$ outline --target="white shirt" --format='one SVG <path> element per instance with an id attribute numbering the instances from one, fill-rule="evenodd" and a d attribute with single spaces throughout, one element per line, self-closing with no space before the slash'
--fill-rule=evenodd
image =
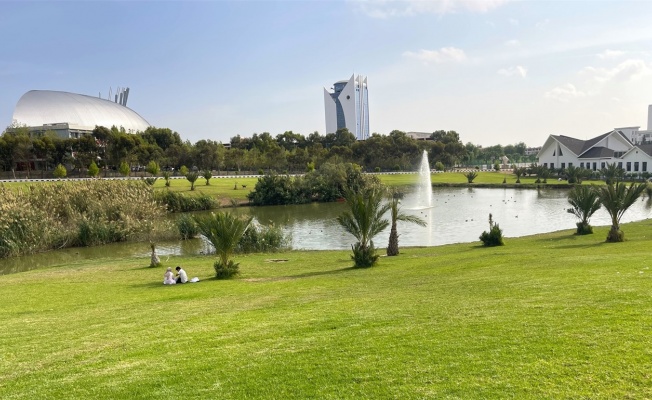
<path id="1" fill-rule="evenodd" d="M 188 279 L 188 277 L 186 273 L 183 269 L 180 269 L 178 272 L 178 276 L 180 277 L 181 283 L 187 283 Z"/>

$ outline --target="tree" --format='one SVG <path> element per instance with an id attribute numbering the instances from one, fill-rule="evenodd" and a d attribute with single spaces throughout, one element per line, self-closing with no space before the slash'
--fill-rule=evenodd
<path id="1" fill-rule="evenodd" d="M 158 163 L 154 161 L 150 161 L 147 165 L 145 170 L 153 177 L 156 178 L 160 172 L 160 167 Z"/>
<path id="2" fill-rule="evenodd" d="M 62 164 L 58 164 L 56 168 L 54 169 L 53 174 L 55 178 L 60 179 L 65 178 L 67 174 L 67 170 L 66 169 Z"/>
<path id="3" fill-rule="evenodd" d="M 401 221 L 410 223 L 414 223 L 420 226 L 425 226 L 427 225 L 425 221 L 418 217 L 402 213 L 400 209 L 400 200 L 404 194 L 395 191 L 390 193 L 389 200 L 391 219 L 391 227 L 388 246 L 387 249 L 387 256 L 395 256 L 399 254 L 399 246 L 398 239 L 399 235 L 397 232 L 397 221 Z"/>
<path id="4" fill-rule="evenodd" d="M 520 177 L 526 174 L 527 170 L 525 167 L 517 167 L 513 168 L 513 170 L 514 175 L 516 175 L 516 183 L 521 183 L 520 181 Z"/>
<path id="5" fill-rule="evenodd" d="M 610 185 L 616 182 L 622 181 L 625 175 L 625 171 L 621 168 L 615 163 L 607 163 L 606 168 L 601 168 L 600 172 L 604 178 L 606 185 Z"/>
<path id="6" fill-rule="evenodd" d="M 195 217 L 198 230 L 214 247 L 219 259 L 214 264 L 217 279 L 228 279 L 238 273 L 239 264 L 233 262 L 230 258 L 240 240 L 249 226 L 253 217 L 240 218 L 230 213 L 219 212 L 204 216 Z"/>
<path id="7" fill-rule="evenodd" d="M 88 175 L 93 178 L 97 177 L 99 173 L 99 168 L 95 162 L 96 161 L 92 161 L 88 168 Z"/>
<path id="8" fill-rule="evenodd" d="M 354 262 L 356 267 L 370 267 L 376 264 L 379 256 L 376 254 L 372 239 L 389 225 L 389 221 L 382 216 L 392 207 L 388 204 L 382 204 L 383 198 L 383 194 L 379 187 L 374 187 L 364 190 L 354 191 L 350 189 L 346 189 L 344 197 L 350 210 L 343 213 L 337 217 L 337 221 L 346 231 L 354 236 L 359 241 L 354 245 L 352 245 L 353 254 L 351 258 Z"/>
<path id="9" fill-rule="evenodd" d="M 202 173 L 202 177 L 206 180 L 206 184 L 207 186 L 211 184 L 209 182 L 213 175 L 212 176 L 212 171 L 208 170 L 204 170 Z"/>
<path id="10" fill-rule="evenodd" d="M 464 175 L 467 179 L 468 183 L 473 183 L 473 181 L 478 175 L 478 173 L 474 171 L 468 171 L 470 172 L 464 173 Z"/>
<path id="11" fill-rule="evenodd" d="M 194 185 L 197 180 L 199 176 L 196 172 L 188 172 L 185 176 L 187 180 L 191 183 L 191 191 L 194 191 L 195 189 Z"/>
<path id="12" fill-rule="evenodd" d="M 612 224 L 606 239 L 607 242 L 620 242 L 624 241 L 624 234 L 619 227 L 620 220 L 624 213 L 630 208 L 643 192 L 646 188 L 646 183 L 637 184 L 633 184 L 628 187 L 624 182 L 618 182 L 614 185 L 605 185 L 598 188 L 598 196 L 602 205 L 610 215 Z"/>
<path id="13" fill-rule="evenodd" d="M 581 221 L 576 223 L 577 227 L 577 235 L 593 234 L 593 229 L 589 222 L 590 217 L 601 207 L 600 200 L 596 191 L 592 187 L 577 185 L 569 192 L 568 201 L 572 207 L 567 210 L 570 213 L 574 214 Z"/>
<path id="14" fill-rule="evenodd" d="M 130 168 L 128 163 L 124 161 L 122 162 L 121 162 L 118 169 L 120 174 L 126 177 L 127 176 L 129 176 L 130 172 Z"/>

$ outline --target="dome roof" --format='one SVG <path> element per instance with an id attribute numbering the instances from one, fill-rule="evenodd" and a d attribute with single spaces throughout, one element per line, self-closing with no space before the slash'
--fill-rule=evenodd
<path id="1" fill-rule="evenodd" d="M 19 100 L 14 111 L 13 119 L 16 123 L 30 127 L 58 123 L 64 123 L 91 130 L 96 126 L 124 128 L 126 132 L 133 133 L 144 130 L 150 126 L 148 122 L 133 110 L 112 101 L 84 95 L 58 91 L 33 90 L 24 94 Z"/>

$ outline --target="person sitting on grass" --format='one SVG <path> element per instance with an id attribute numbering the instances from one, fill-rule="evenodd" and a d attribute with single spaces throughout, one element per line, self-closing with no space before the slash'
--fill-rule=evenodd
<path id="1" fill-rule="evenodd" d="M 173 272 L 171 267 L 168 267 L 166 272 L 164 275 L 164 284 L 176 284 L 176 280 L 175 280 Z"/>
<path id="2" fill-rule="evenodd" d="M 177 274 L 176 283 L 187 283 L 188 281 L 188 277 L 185 271 L 179 266 L 176 267 Z"/>

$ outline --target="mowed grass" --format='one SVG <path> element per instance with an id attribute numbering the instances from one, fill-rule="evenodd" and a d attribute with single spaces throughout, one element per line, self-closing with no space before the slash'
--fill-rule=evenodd
<path id="1" fill-rule="evenodd" d="M 508 240 L 505 247 L 483 248 L 474 243 L 425 248 L 404 248 L 398 257 L 382 257 L 377 268 L 352 270 L 348 251 L 289 252 L 236 257 L 243 273 L 237 280 L 223 281 L 211 280 L 213 256 L 163 258 L 167 266 L 181 265 L 201 283 L 163 286 L 163 269 L 148 268 L 149 259 L 100 259 L 2 277 L 3 320 L 0 332 L 0 399 L 67 398 L 129 399 L 258 398 L 285 399 L 397 399 L 448 398 L 471 399 L 502 398 L 530 399 L 627 398 L 652 398 L 652 273 L 649 256 L 652 220 L 623 225 L 627 243 L 604 244 L 607 227 L 596 228 L 596 234 L 578 237 L 567 231 Z"/>

